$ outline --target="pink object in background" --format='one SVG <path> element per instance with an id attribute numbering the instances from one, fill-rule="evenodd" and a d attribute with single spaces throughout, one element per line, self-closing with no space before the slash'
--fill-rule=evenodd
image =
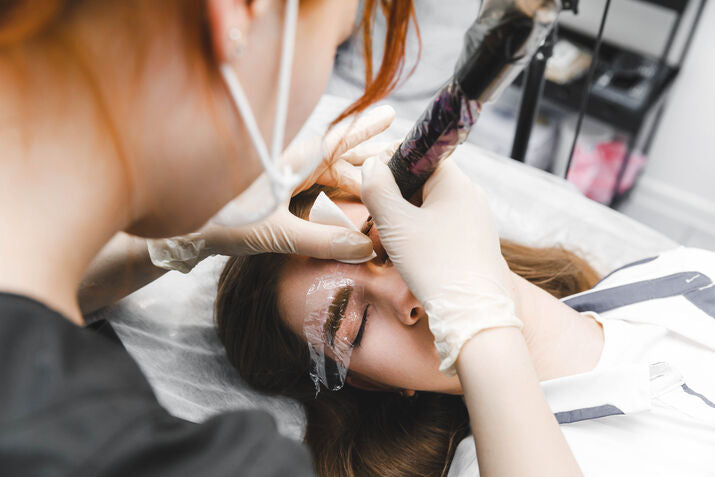
<path id="1" fill-rule="evenodd" d="M 613 140 L 614 141 L 603 142 L 590 149 L 577 144 L 567 179 L 575 185 L 586 196 L 601 203 L 607 204 L 611 201 L 613 190 L 626 150 L 626 145 L 623 141 Z M 619 187 L 619 193 L 623 193 L 634 184 L 637 174 L 646 162 L 646 158 L 642 155 L 632 153 Z"/>

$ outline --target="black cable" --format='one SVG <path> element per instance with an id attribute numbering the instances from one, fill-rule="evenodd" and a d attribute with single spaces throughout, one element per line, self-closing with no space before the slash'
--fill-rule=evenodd
<path id="1" fill-rule="evenodd" d="M 610 0 L 606 0 L 606 2 L 594 48 L 591 63 L 586 81 L 586 86 L 582 97 L 580 109 L 573 141 L 566 168 L 563 177 L 567 179 L 570 168 L 585 112 L 592 85 L 592 80 L 597 64 L 605 25 L 610 5 Z"/>

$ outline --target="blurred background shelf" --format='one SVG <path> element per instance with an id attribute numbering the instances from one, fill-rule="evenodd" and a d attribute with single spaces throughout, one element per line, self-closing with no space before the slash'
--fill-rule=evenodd
<path id="1" fill-rule="evenodd" d="M 607 96 L 595 89 L 591 92 L 585 114 L 596 119 L 610 124 L 617 128 L 630 133 L 638 133 L 649 112 L 663 101 L 668 90 L 677 76 L 680 68 L 664 64 L 660 65 L 658 59 L 605 42 L 601 46 L 601 53 L 594 77 L 595 82 L 612 70 L 615 59 L 627 57 L 634 63 L 639 60 L 648 65 L 653 65 L 654 76 L 647 79 L 649 91 L 640 98 L 631 102 L 621 101 Z M 586 78 L 582 77 L 566 84 L 559 84 L 546 79 L 544 87 L 543 98 L 557 105 L 575 111 L 579 109 L 583 92 L 586 87 Z M 580 46 L 590 49 L 594 40 L 581 33 L 563 27 L 559 29 L 560 37 Z"/>
<path id="2" fill-rule="evenodd" d="M 625 46 L 623 42 L 604 40 L 601 44 L 585 109 L 587 126 L 585 136 L 592 130 L 596 130 L 599 142 L 580 136 L 574 154 L 576 160 L 581 161 L 587 150 L 606 144 L 609 155 L 620 154 L 620 158 L 608 157 L 608 166 L 591 174 L 601 176 L 599 186 L 612 188 L 609 193 L 590 194 L 582 183 L 578 184 L 584 193 L 615 208 L 626 198 L 633 186 L 649 152 L 660 123 L 669 93 L 678 76 L 689 49 L 707 0 L 691 0 L 697 4 L 696 13 L 677 52 L 673 48 L 677 37 L 683 33 L 683 19 L 691 2 L 671 0 L 638 0 L 629 2 L 634 9 L 640 4 L 650 9 L 660 10 L 669 16 L 670 27 L 659 31 L 661 38 L 651 38 L 652 43 L 663 42 L 658 56 Z M 538 68 L 539 54 L 514 85 L 524 89 L 511 155 L 516 159 L 528 162 L 527 153 L 532 129 L 531 118 L 546 122 L 557 123 L 560 137 L 551 162 L 536 161 L 535 165 L 565 177 L 571 149 L 568 145 L 568 132 L 573 136 L 575 118 L 574 113 L 580 110 L 584 93 L 588 87 L 586 73 L 570 81 L 562 82 L 541 79 L 543 85 L 536 84 L 545 67 Z M 555 41 L 567 42 L 569 48 L 593 53 L 596 42 L 595 34 L 567 25 L 561 24 L 555 34 Z M 540 61 L 550 57 L 554 47 L 547 43 Z M 613 129 L 613 137 L 607 140 L 603 125 Z M 578 164 L 578 175 L 583 178 L 583 164 Z M 537 94 L 538 108 L 529 104 Z M 638 160 L 631 164 L 634 155 Z"/>

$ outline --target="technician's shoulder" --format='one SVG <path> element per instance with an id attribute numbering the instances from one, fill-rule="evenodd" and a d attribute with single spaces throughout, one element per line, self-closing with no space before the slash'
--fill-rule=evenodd
<path id="1" fill-rule="evenodd" d="M 280 436 L 271 417 L 262 412 L 237 412 L 218 416 L 202 424 L 195 424 L 170 416 L 158 403 L 151 388 L 135 363 L 123 348 L 90 331 L 76 327 L 60 315 L 29 298 L 0 293 L 0 348 L 3 352 L 0 369 L 0 475 L 114 475 L 118 476 L 195 475 L 208 476 L 241 475 L 256 476 L 313 475 L 309 454 L 300 444 Z"/>

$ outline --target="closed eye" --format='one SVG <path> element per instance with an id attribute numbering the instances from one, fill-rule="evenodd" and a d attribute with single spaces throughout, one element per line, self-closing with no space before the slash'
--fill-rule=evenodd
<path id="1" fill-rule="evenodd" d="M 360 345 L 363 337 L 366 324 L 369 307 L 371 305 L 367 305 L 363 313 L 361 324 L 357 334 L 355 338 L 352 343 L 352 348 L 358 348 Z"/>

